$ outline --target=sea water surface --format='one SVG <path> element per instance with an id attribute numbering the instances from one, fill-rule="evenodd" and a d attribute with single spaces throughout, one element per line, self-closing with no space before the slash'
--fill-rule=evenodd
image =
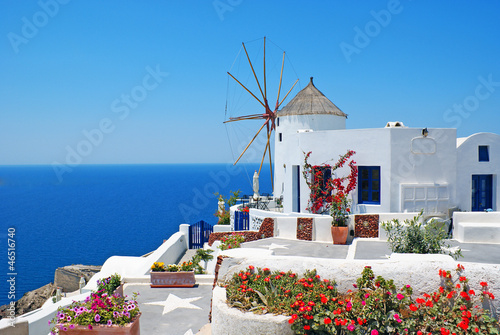
<path id="1" fill-rule="evenodd" d="M 227 197 L 230 191 L 241 190 L 242 194 L 252 194 L 252 177 L 257 164 L 234 165 L 230 164 L 174 164 L 170 165 L 84 165 L 73 168 L 71 172 L 64 173 L 60 181 L 51 166 L 0 166 L 0 256 L 1 283 L 0 288 L 0 306 L 19 299 L 26 292 L 54 281 L 55 268 L 73 264 L 102 265 L 106 259 L 113 255 L 130 256 L 140 256 L 154 250 L 179 229 L 179 224 L 204 220 L 211 224 L 216 224 L 217 197 L 213 193 L 220 193 Z M 15 232 L 15 263 L 9 264 L 8 254 L 9 230 Z M 260 180 L 261 193 L 271 193 L 270 174 L 263 169 Z M 13 287 L 6 281 L 15 277 L 15 300 L 10 295 Z"/>

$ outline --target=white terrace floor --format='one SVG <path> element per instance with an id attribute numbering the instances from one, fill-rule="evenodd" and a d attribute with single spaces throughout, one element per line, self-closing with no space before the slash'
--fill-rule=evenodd
<path id="1" fill-rule="evenodd" d="M 147 335 L 162 334 L 176 335 L 198 334 L 211 334 L 208 322 L 211 300 L 213 279 L 207 278 L 203 282 L 199 280 L 196 288 L 150 288 L 148 284 L 127 284 L 124 292 L 130 296 L 134 292 L 140 292 L 138 299 L 142 313 L 141 322 L 141 334 Z M 241 244 L 243 248 L 253 248 L 272 249 L 276 256 L 298 256 L 335 259 L 385 259 L 391 253 L 386 243 L 373 239 L 355 239 L 351 245 L 334 245 L 326 243 L 282 239 L 278 238 L 270 238 Z M 450 244 L 461 248 L 464 256 L 456 262 L 468 262 L 494 264 L 500 264 L 500 244 L 459 243 L 451 239 Z"/>

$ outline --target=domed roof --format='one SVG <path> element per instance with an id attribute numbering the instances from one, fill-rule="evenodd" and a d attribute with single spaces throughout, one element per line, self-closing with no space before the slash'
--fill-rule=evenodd
<path id="1" fill-rule="evenodd" d="M 326 114 L 340 116 L 347 118 L 347 114 L 344 113 L 314 86 L 313 81 L 313 77 L 311 77 L 309 84 L 296 95 L 287 105 L 277 112 L 277 116 L 300 115 L 311 115 Z"/>

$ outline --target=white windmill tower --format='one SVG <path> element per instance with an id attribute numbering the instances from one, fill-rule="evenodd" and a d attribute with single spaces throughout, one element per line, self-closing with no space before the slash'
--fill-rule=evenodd
<path id="1" fill-rule="evenodd" d="M 329 130 L 340 130 L 346 128 L 347 115 L 343 112 L 313 85 L 313 77 L 311 77 L 309 84 L 296 95 L 287 105 L 277 112 L 275 122 L 276 126 L 275 135 L 275 188 L 274 193 L 275 197 L 284 196 L 284 211 L 305 211 L 300 205 L 300 191 L 302 175 L 303 153 L 300 149 L 300 144 L 295 134 L 303 132 L 315 132 Z"/>

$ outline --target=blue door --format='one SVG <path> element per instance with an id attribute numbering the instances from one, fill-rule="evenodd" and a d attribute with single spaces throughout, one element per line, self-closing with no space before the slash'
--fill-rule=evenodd
<path id="1" fill-rule="evenodd" d="M 492 175 L 472 175 L 472 194 L 471 211 L 483 211 L 486 209 L 492 209 Z"/>

